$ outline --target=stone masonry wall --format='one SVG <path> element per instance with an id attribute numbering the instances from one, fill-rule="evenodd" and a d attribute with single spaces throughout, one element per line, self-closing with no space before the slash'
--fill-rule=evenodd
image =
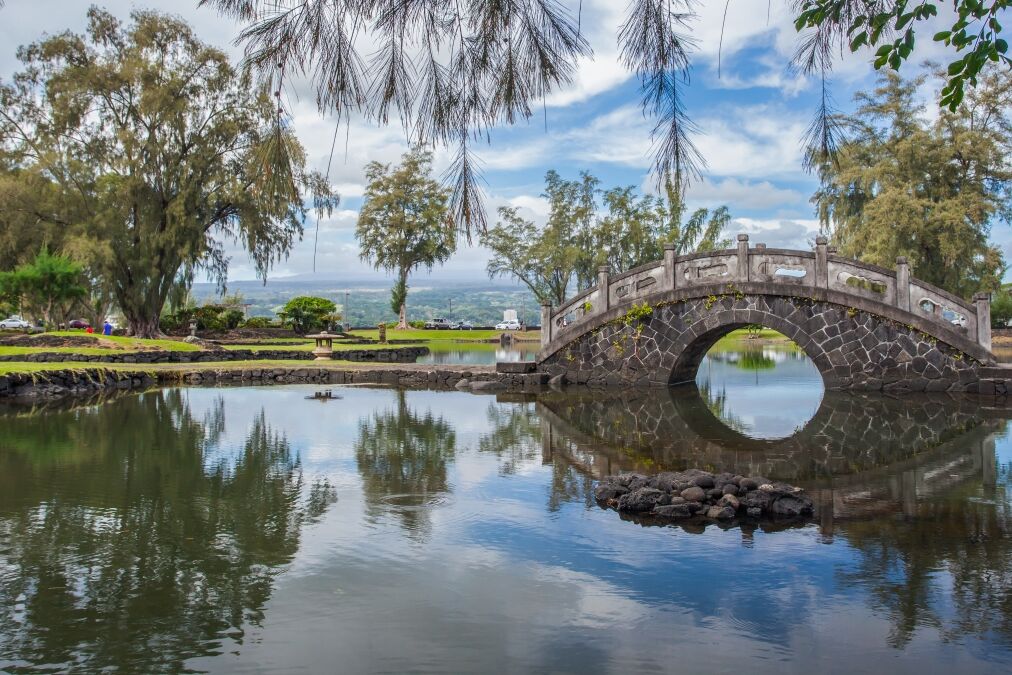
<path id="1" fill-rule="evenodd" d="M 657 305 L 648 319 L 610 322 L 581 335 L 542 362 L 539 369 L 558 382 L 598 385 L 664 386 L 693 380 L 700 361 L 720 337 L 744 325 L 757 323 L 785 334 L 803 349 L 821 372 L 827 389 L 903 392 L 926 391 L 979 392 L 981 363 L 946 344 L 911 327 L 857 309 L 808 298 L 737 293 L 726 294 Z"/>
<path id="2" fill-rule="evenodd" d="M 195 369 L 162 369 L 155 371 L 131 371 L 96 368 L 58 370 L 0 375 L 0 399 L 43 399 L 70 396 L 88 396 L 124 390 L 143 389 L 155 386 L 192 385 L 257 385 L 302 383 L 323 384 L 370 384 L 425 388 L 466 390 L 477 393 L 492 393 L 506 391 L 536 391 L 546 384 L 548 376 L 540 373 L 501 373 L 487 369 L 393 366 L 336 369 L 332 367 L 315 367 L 309 364 L 296 366 L 199 368 Z"/>
<path id="3" fill-rule="evenodd" d="M 126 363 L 145 364 L 168 363 L 178 364 L 259 360 L 293 360 L 312 361 L 315 357 L 311 352 L 302 350 L 208 350 L 204 351 L 145 351 L 98 354 L 80 354 L 61 352 L 41 352 L 0 356 L 0 362 L 56 363 L 61 362 L 88 363 Z M 358 362 L 411 363 L 430 352 L 426 346 L 415 346 L 380 349 L 358 349 L 333 352 L 336 360 Z"/>

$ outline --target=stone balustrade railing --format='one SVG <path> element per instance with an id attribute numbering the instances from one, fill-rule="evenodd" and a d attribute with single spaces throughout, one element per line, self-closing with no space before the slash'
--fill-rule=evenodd
<path id="1" fill-rule="evenodd" d="M 941 289 L 911 277 L 906 258 L 898 257 L 896 270 L 892 270 L 837 256 L 825 237 L 817 237 L 815 251 L 803 251 L 767 248 L 763 243 L 750 248 L 748 234 L 738 234 L 736 249 L 675 256 L 674 246 L 665 246 L 664 259 L 615 275 L 605 265 L 598 270 L 598 284 L 582 292 L 557 309 L 546 303 L 541 309 L 541 347 L 565 335 L 578 335 L 581 327 L 616 306 L 638 302 L 660 291 L 722 286 L 753 282 L 780 285 L 791 295 L 804 294 L 804 288 L 821 288 L 863 298 L 919 315 L 948 329 L 959 331 L 987 350 L 991 350 L 990 299 L 987 293 L 975 294 L 973 305 Z"/>

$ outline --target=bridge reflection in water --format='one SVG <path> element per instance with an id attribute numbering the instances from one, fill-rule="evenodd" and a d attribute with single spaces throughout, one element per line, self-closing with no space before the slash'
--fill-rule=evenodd
<path id="1" fill-rule="evenodd" d="M 878 672 L 882 663 L 902 664 L 898 670 L 934 672 L 938 663 L 959 663 L 958 672 L 1004 672 L 1012 659 L 1012 490 L 1012 443 L 1003 437 L 1005 413 L 952 398 L 905 398 L 827 394 L 796 434 L 760 439 L 721 423 L 718 409 L 688 389 L 633 394 L 569 389 L 531 397 L 344 387 L 340 403 L 307 402 L 308 386 L 174 389 L 124 395 L 97 405 L 0 411 L 0 672 L 257 672 L 268 670 L 331 672 L 336 662 L 353 672 L 495 672 L 506 669 L 538 672 L 619 670 L 666 671 L 674 661 L 708 673 L 718 652 L 723 670 L 753 670 L 773 657 L 781 670 L 806 671 L 841 661 L 856 672 Z M 593 505 L 593 478 L 620 471 L 691 467 L 738 470 L 801 483 L 820 499 L 821 528 L 747 523 L 728 533 L 709 526 L 640 529 Z"/>
<path id="2" fill-rule="evenodd" d="M 722 422 L 697 386 L 661 391 L 582 391 L 540 395 L 536 400 L 544 462 L 567 463 L 576 471 L 594 479 L 623 471 L 651 472 L 697 468 L 763 476 L 804 486 L 816 501 L 825 534 L 832 534 L 836 519 L 890 514 L 917 515 L 919 502 L 970 483 L 994 488 L 996 478 L 995 436 L 1004 431 L 1012 410 L 982 407 L 978 401 L 945 396 L 889 397 L 827 391 L 813 417 L 792 435 L 775 439 L 750 437 Z"/>

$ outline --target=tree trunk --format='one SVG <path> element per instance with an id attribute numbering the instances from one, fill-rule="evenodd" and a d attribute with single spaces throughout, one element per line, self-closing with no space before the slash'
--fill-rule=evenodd
<path id="1" fill-rule="evenodd" d="M 130 334 L 134 337 L 152 339 L 161 337 L 161 335 L 158 318 L 142 317 L 127 317 Z"/>
<path id="2" fill-rule="evenodd" d="M 406 316 L 406 302 L 402 302 L 400 306 L 399 317 L 399 322 L 397 328 L 399 330 L 407 330 L 409 327 L 407 323 Z"/>
<path id="3" fill-rule="evenodd" d="M 165 292 L 159 287 L 144 287 L 132 281 L 117 282 L 113 289 L 113 296 L 124 318 L 131 336 L 150 339 L 163 337 L 160 328 L 160 318 L 162 309 L 165 303 Z"/>

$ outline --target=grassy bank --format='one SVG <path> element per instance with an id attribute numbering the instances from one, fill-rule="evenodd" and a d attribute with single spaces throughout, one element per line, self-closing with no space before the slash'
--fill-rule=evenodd
<path id="1" fill-rule="evenodd" d="M 335 370 L 395 369 L 400 370 L 411 369 L 452 368 L 479 371 L 493 371 L 495 366 L 442 364 L 437 366 L 407 363 L 359 362 L 334 360 L 326 361 L 304 361 L 256 359 L 255 360 L 168 364 L 115 364 L 80 362 L 40 363 L 13 362 L 5 363 L 0 362 L 0 376 L 14 373 L 21 374 L 29 374 L 50 371 L 102 371 L 140 373 L 177 372 L 181 374 L 205 370 L 220 370 L 237 371 L 262 368 L 281 368 L 285 369 L 320 368 Z"/>
<path id="2" fill-rule="evenodd" d="M 389 328 L 386 333 L 388 339 L 399 340 L 426 341 L 456 341 L 460 342 L 479 341 L 485 341 L 498 338 L 505 331 L 493 330 L 435 330 L 413 329 L 400 331 Z M 515 331 L 508 331 L 518 339 L 536 341 L 540 340 L 540 332 L 536 331 L 525 332 Z M 353 330 L 350 334 L 378 341 L 378 329 L 369 330 Z"/>
<path id="3" fill-rule="evenodd" d="M 36 346 L 18 345 L 14 346 L 0 345 L 0 354 L 26 354 L 38 352 L 59 352 L 93 354 L 98 354 L 112 350 L 127 351 L 161 350 L 166 351 L 200 351 L 198 346 L 172 338 L 148 339 L 120 336 L 106 336 L 98 334 L 89 334 L 82 331 L 53 331 L 34 335 L 32 339 L 59 338 L 74 338 L 91 344 L 84 346 L 48 346 L 42 345 Z"/>
<path id="4" fill-rule="evenodd" d="M 315 341 L 297 343 L 275 344 L 262 344 L 222 345 L 226 350 L 235 351 L 249 350 L 254 352 L 263 351 L 312 351 L 315 347 Z M 333 352 L 360 350 L 380 350 L 416 346 L 422 346 L 422 343 L 399 344 L 362 344 L 333 342 Z"/>
<path id="5" fill-rule="evenodd" d="M 734 330 L 721 338 L 715 343 L 714 348 L 723 349 L 746 347 L 750 345 L 790 345 L 794 344 L 788 337 L 772 329 L 763 328 L 757 333 L 750 333 L 745 329 Z"/>

